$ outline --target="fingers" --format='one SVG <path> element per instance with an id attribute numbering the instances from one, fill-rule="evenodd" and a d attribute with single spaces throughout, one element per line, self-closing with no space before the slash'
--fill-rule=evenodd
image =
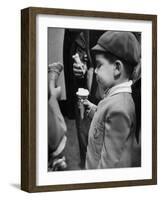
<path id="1" fill-rule="evenodd" d="M 87 71 L 87 66 L 85 64 L 81 64 L 75 63 L 73 65 L 73 69 L 74 75 L 78 77 L 83 78 L 85 74 Z"/>
<path id="2" fill-rule="evenodd" d="M 88 100 L 84 100 L 83 103 L 86 107 L 87 106 L 91 104 L 90 103 Z"/>
<path id="3" fill-rule="evenodd" d="M 91 108 L 91 104 L 88 100 L 84 100 L 83 104 L 85 108 L 86 113 L 88 114 L 90 112 Z"/>
<path id="4" fill-rule="evenodd" d="M 54 62 L 48 65 L 48 72 L 58 72 L 56 73 L 60 74 L 64 67 L 62 63 L 58 62 Z"/>
<path id="5" fill-rule="evenodd" d="M 82 72 L 74 72 L 74 75 L 78 78 L 83 78 L 84 76 Z"/>
<path id="6" fill-rule="evenodd" d="M 74 75 L 78 77 L 82 77 L 84 74 L 83 70 L 82 65 L 75 63 L 73 65 L 73 69 Z"/>
<path id="7" fill-rule="evenodd" d="M 83 72 L 83 65 L 81 64 L 74 63 L 73 66 L 73 70 Z"/>

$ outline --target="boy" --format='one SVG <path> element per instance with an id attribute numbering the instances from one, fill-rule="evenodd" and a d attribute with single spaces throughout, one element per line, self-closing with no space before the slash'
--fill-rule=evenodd
<path id="1" fill-rule="evenodd" d="M 136 121 L 135 112 L 135 106 L 131 94 L 131 88 L 132 82 L 130 80 L 134 67 L 140 62 L 140 46 L 134 35 L 130 32 L 123 32 L 107 31 L 99 39 L 96 45 L 92 49 L 95 54 L 96 62 L 96 67 L 95 71 L 98 84 L 101 86 L 104 92 L 104 99 L 96 106 L 88 101 L 83 102 L 87 108 L 88 116 L 93 117 L 89 131 L 86 161 L 86 169 L 120 168 L 123 167 L 132 167 L 132 147 L 135 136 Z"/>

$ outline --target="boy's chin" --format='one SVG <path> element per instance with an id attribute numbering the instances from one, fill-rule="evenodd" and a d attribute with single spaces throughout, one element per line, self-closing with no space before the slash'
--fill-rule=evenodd
<path id="1" fill-rule="evenodd" d="M 97 80 L 98 86 L 102 89 L 100 90 L 104 90 L 102 91 L 106 90 L 107 86 L 102 83 L 98 78 Z"/>

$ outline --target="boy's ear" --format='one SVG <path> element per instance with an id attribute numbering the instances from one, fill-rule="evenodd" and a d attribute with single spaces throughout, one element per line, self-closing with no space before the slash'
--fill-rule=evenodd
<path id="1" fill-rule="evenodd" d="M 115 63 L 114 76 L 115 77 L 119 77 L 121 75 L 122 65 L 123 65 L 121 61 L 120 60 L 116 60 Z"/>

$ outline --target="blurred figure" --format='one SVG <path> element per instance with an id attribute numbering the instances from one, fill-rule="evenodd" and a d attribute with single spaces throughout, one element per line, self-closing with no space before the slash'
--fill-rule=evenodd
<path id="1" fill-rule="evenodd" d="M 76 36 L 75 41 L 72 46 L 73 52 L 72 50 L 73 68 L 74 80 L 74 84 L 76 88 L 74 94 L 78 89 L 79 88 L 84 88 L 89 90 L 89 100 L 96 104 L 100 101 L 101 97 L 100 90 L 97 83 L 96 78 L 94 71 L 94 64 L 95 66 L 94 60 L 92 56 L 93 56 L 90 52 L 90 48 L 95 44 L 97 40 L 104 31 L 87 30 L 83 30 Z M 77 130 L 79 143 L 80 153 L 81 162 L 80 165 L 81 168 L 85 168 L 85 162 L 87 149 L 88 139 L 88 134 L 91 121 L 86 115 L 82 120 L 81 118 L 80 111 L 76 103 L 75 110 L 75 114 Z M 75 102 L 78 102 L 78 99 L 76 98 Z"/>
<path id="2" fill-rule="evenodd" d="M 63 65 L 60 63 L 54 63 L 49 65 L 48 72 L 48 170 L 51 171 L 55 171 L 66 170 L 67 168 L 66 160 L 64 154 L 64 150 L 66 145 L 66 141 L 67 139 L 65 135 L 65 134 L 67 130 L 65 122 L 59 107 L 58 100 L 60 98 L 61 92 L 61 87 L 57 87 L 57 81 L 60 74 L 63 69 Z"/>

